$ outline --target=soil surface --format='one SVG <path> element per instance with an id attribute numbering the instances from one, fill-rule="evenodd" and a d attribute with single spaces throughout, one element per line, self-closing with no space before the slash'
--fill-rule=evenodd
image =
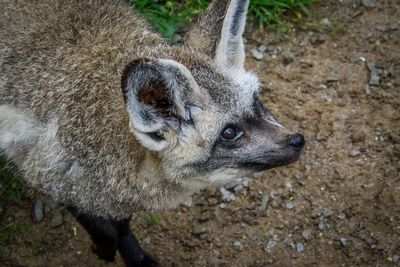
<path id="1" fill-rule="evenodd" d="M 221 189 L 213 188 L 194 196 L 190 207 L 183 205 L 175 211 L 153 214 L 136 214 L 132 222 L 132 228 L 145 249 L 157 258 L 163 266 L 400 266 L 400 40 L 400 1 L 370 1 L 330 0 L 310 8 L 318 18 L 278 38 L 272 34 L 260 33 L 254 29 L 247 29 L 247 68 L 258 73 L 264 88 L 261 97 L 265 104 L 283 125 L 305 135 L 307 143 L 304 153 L 299 161 L 287 167 L 282 167 L 242 179 Z M 1 251 L 0 266 L 124 266 L 119 256 L 114 264 L 106 264 L 92 254 L 90 237 L 67 212 L 42 196 L 29 192 L 22 202 L 6 204 L 0 223 L 22 225 L 26 228 L 15 235 Z M 44 218 L 39 222 L 32 221 L 33 203 L 38 197 L 44 202 Z M 264 51 L 257 54 L 254 49 Z"/>

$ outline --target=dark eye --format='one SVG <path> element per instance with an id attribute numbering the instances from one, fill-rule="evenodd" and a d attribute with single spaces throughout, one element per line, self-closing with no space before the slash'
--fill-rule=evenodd
<path id="1" fill-rule="evenodd" d="M 241 137 L 243 133 L 243 131 L 239 128 L 235 126 L 231 125 L 230 125 L 226 127 L 225 127 L 221 133 L 221 135 L 220 136 L 223 141 L 234 141 Z"/>

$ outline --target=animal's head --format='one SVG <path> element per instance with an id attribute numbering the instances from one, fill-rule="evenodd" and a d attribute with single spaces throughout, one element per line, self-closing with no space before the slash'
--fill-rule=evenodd
<path id="1" fill-rule="evenodd" d="M 199 177 L 206 182 L 225 182 L 243 170 L 257 171 L 291 163 L 297 160 L 304 144 L 304 137 L 299 134 L 293 134 L 275 120 L 269 111 L 264 108 L 258 97 L 260 86 L 257 76 L 244 70 L 245 52 L 242 38 L 248 4 L 246 0 L 213 1 L 206 13 L 188 34 L 185 47 L 176 48 L 171 59 L 139 59 L 131 63 L 126 69 L 123 81 L 123 89 L 129 114 L 132 132 L 145 148 L 158 152 L 162 167 L 169 177 L 176 179 Z"/>

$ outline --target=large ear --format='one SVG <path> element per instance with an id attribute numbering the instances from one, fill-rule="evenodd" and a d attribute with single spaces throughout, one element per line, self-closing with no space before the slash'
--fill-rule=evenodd
<path id="1" fill-rule="evenodd" d="M 191 109 L 195 104 L 198 99 L 199 93 L 198 86 L 193 77 L 187 68 L 181 64 L 175 61 L 167 59 L 140 59 L 132 62 L 126 67 L 122 79 L 122 88 L 126 105 L 130 118 L 130 128 L 140 142 L 146 147 L 152 150 L 159 151 L 164 149 L 168 146 L 168 142 L 165 138 L 166 134 L 179 131 L 180 126 L 182 122 L 192 123 Z"/>
<path id="2" fill-rule="evenodd" d="M 249 0 L 214 0 L 210 5 L 206 12 L 187 34 L 186 39 L 187 45 L 195 49 L 212 57 L 217 65 L 224 68 L 243 68 L 245 56 L 243 40 L 242 36 L 244 31 Z"/>

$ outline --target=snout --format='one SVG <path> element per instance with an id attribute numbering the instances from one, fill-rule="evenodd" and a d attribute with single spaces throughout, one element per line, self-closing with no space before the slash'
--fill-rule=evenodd
<path id="1" fill-rule="evenodd" d="M 289 144 L 294 150 L 298 152 L 301 151 L 305 144 L 305 139 L 303 135 L 298 133 L 294 135 L 290 138 L 290 142 Z"/>

